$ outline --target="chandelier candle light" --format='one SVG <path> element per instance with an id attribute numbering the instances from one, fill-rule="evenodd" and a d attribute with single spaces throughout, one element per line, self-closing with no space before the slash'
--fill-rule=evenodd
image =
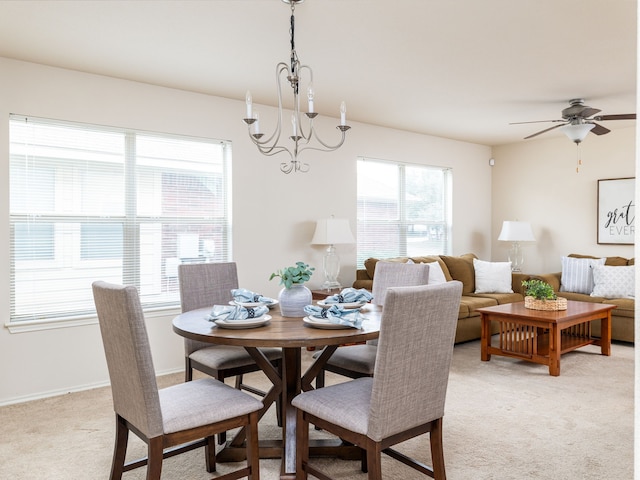
<path id="1" fill-rule="evenodd" d="M 321 288 L 329 290 L 342 287 L 337 279 L 340 271 L 340 259 L 334 246 L 336 244 L 352 244 L 356 242 L 351 230 L 347 219 L 337 219 L 332 216 L 330 219 L 322 219 L 317 221 L 316 228 L 311 243 L 313 245 L 329 245 L 323 259 L 323 268 L 326 279 Z"/>
<path id="2" fill-rule="evenodd" d="M 521 247 L 519 242 L 531 242 L 535 241 L 531 226 L 528 222 L 512 221 L 504 221 L 498 240 L 501 241 L 509 241 L 513 243 L 509 252 L 509 260 L 512 264 L 512 272 L 521 272 L 524 259 Z"/>
<path id="3" fill-rule="evenodd" d="M 252 98 L 249 90 L 246 95 L 246 116 L 243 120 L 247 124 L 249 137 L 262 154 L 269 156 L 283 152 L 287 152 L 290 157 L 290 161 L 281 163 L 280 167 L 281 171 L 287 174 L 293 172 L 307 172 L 309 168 L 308 164 L 301 162 L 298 158 L 299 154 L 305 150 L 334 151 L 344 144 L 346 133 L 350 128 L 346 123 L 346 105 L 344 101 L 340 104 L 340 124 L 336 127 L 341 133 L 341 137 L 338 143 L 334 145 L 328 145 L 319 138 L 313 124 L 314 118 L 318 115 L 314 108 L 314 101 L 313 72 L 309 66 L 301 64 L 296 53 L 294 36 L 295 30 L 295 23 L 294 14 L 295 6 L 305 0 L 281 0 L 291 5 L 290 30 L 291 41 L 290 66 L 284 62 L 277 63 L 276 74 L 278 101 L 278 120 L 275 130 L 268 138 L 263 140 L 264 135 L 260 130 L 258 113 L 253 111 Z M 294 143 L 288 147 L 278 144 L 283 128 L 283 118 L 282 87 L 281 78 L 284 73 L 293 90 L 293 112 L 291 118 L 292 135 L 288 138 Z M 306 115 L 308 122 L 308 128 L 303 123 L 301 117 L 299 91 L 302 82 L 301 71 L 308 71 L 307 98 L 308 102 Z M 311 143 L 312 138 L 316 141 L 317 145 Z"/>

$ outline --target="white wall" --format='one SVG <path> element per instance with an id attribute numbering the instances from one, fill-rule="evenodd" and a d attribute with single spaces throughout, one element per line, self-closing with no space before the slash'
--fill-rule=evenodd
<path id="1" fill-rule="evenodd" d="M 323 248 L 309 245 L 316 219 L 334 215 L 348 218 L 354 231 L 356 223 L 356 157 L 361 156 L 452 167 L 454 178 L 453 208 L 454 212 L 453 254 L 472 252 L 485 259 L 491 258 L 492 239 L 496 236 L 491 220 L 491 168 L 487 165 L 492 150 L 488 147 L 350 122 L 352 127 L 343 148 L 330 154 L 313 152 L 302 158 L 312 165 L 309 174 L 285 175 L 279 171 L 280 157 L 263 157 L 249 141 L 242 121 L 244 102 L 209 96 L 31 64 L 0 58 L 0 206 L 0 267 L 5 273 L 0 279 L 0 320 L 4 326 L 9 319 L 8 124 L 9 113 L 224 139 L 233 141 L 233 259 L 238 262 L 240 285 L 268 295 L 278 295 L 277 281 L 267 281 L 271 272 L 302 259 L 319 269 L 309 286 L 322 284 L 321 268 Z M 108 378 L 97 325 L 82 326 L 13 334 L 0 326 L 0 404 L 14 402 L 106 383 Z M 172 313 L 147 318 L 156 371 L 163 372 L 182 370 L 182 340 L 171 331 Z M 355 246 L 340 246 L 338 250 L 342 260 L 341 282 L 349 286 L 355 277 Z M 317 118 L 316 123 L 327 136 L 336 134 L 336 119 Z M 268 115 L 274 110 L 260 107 L 262 130 L 274 124 Z"/>
<path id="2" fill-rule="evenodd" d="M 602 256 L 634 257 L 634 245 L 598 245 L 597 240 L 597 180 L 602 179 L 635 177 L 635 127 L 613 130 L 608 134 L 600 136 L 589 134 L 581 146 L 582 165 L 576 173 L 577 146 L 564 136 L 530 141 L 492 148 L 494 157 L 492 199 L 492 251 L 494 260 L 507 260 L 509 243 L 497 241 L 503 220 L 530 221 L 537 241 L 524 247 L 525 259 L 523 270 L 528 273 L 557 272 L 561 270 L 560 257 L 573 253 Z"/>

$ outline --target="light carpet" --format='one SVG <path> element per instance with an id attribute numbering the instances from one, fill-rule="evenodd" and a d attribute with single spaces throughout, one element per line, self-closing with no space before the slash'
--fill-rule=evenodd
<path id="1" fill-rule="evenodd" d="M 550 479 L 560 480 L 609 479 L 624 480 L 633 478 L 633 441 L 634 347 L 626 344 L 613 344 L 611 357 L 600 356 L 598 347 L 591 346 L 562 356 L 560 377 L 549 376 L 547 367 L 495 356 L 488 362 L 480 362 L 480 346 L 478 341 L 455 346 L 444 420 L 444 448 L 448 480 L 521 479 Z M 32 479 L 65 480 L 108 479 L 114 435 L 114 418 L 109 387 L 91 390 L 0 408 L 0 479 Z M 165 461 L 161 479 L 209 479 L 216 476 L 205 471 L 203 451 L 197 450 Z M 359 471 L 359 462 L 330 459 L 311 459 L 338 479 L 364 480 L 367 476 Z M 383 455 L 383 478 L 410 480 L 428 478 Z M 399 450 L 429 462 L 428 435 L 401 444 Z M 261 438 L 276 438 L 279 434 L 272 408 L 262 421 L 259 429 Z M 279 479 L 279 460 L 261 460 L 260 468 L 262 480 Z M 144 456 L 145 445 L 131 434 L 129 458 Z M 182 373 L 158 378 L 160 387 L 182 381 Z M 246 377 L 250 383 L 266 387 L 268 381 L 260 372 Z M 144 468 L 123 475 L 126 480 L 144 479 Z M 312 352 L 303 351 L 303 363 L 308 366 Z M 223 473 L 235 465 L 219 464 L 219 472 Z M 329 374 L 326 382 L 342 381 L 343 378 Z M 328 435 L 323 432 L 312 431 L 312 435 Z"/>

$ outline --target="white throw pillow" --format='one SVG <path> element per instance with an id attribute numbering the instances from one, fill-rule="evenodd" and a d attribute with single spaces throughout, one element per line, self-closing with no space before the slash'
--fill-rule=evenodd
<path id="1" fill-rule="evenodd" d="M 594 287 L 591 296 L 595 296 L 607 298 L 635 298 L 635 270 L 634 266 L 612 266 L 598 265 L 593 268 L 593 273 Z"/>
<path id="2" fill-rule="evenodd" d="M 590 295 L 592 293 L 594 285 L 593 278 L 593 268 L 598 265 L 604 265 L 606 258 L 594 259 L 566 257 L 561 258 L 562 263 L 561 284 L 560 291 L 579 293 Z"/>
<path id="3" fill-rule="evenodd" d="M 476 259 L 472 259 L 475 271 L 475 293 L 513 293 L 512 286 L 511 262 L 489 262 Z"/>
<path id="4" fill-rule="evenodd" d="M 428 284 L 437 284 L 446 283 L 446 279 L 443 271 L 438 261 L 426 263 L 429 267 L 429 271 Z"/>

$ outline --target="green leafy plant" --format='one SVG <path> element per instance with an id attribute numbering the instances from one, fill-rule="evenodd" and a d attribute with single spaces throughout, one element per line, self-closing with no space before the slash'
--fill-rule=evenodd
<path id="1" fill-rule="evenodd" d="M 532 279 L 527 281 L 523 281 L 522 285 L 525 289 L 525 295 L 533 297 L 539 300 L 554 300 L 558 298 L 554 291 L 551 285 L 541 280 L 536 279 Z"/>
<path id="2" fill-rule="evenodd" d="M 276 277 L 280 277 L 280 284 L 285 286 L 286 289 L 290 288 L 295 284 L 303 284 L 309 280 L 315 269 L 307 264 L 299 261 L 295 266 L 285 268 L 272 273 L 269 279 L 270 280 Z"/>

